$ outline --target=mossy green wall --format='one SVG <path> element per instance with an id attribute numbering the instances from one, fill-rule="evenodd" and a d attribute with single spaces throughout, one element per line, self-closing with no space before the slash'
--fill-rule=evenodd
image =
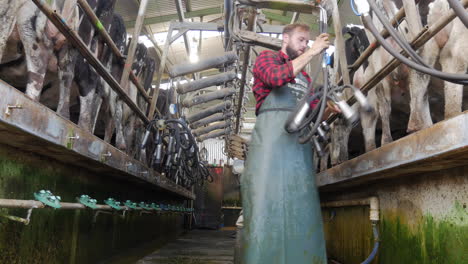
<path id="1" fill-rule="evenodd" d="M 96 211 L 86 210 L 57 210 L 49 209 L 33 209 L 30 225 L 26 225 L 0 217 L 0 263 L 96 263 L 144 243 L 151 241 L 161 245 L 174 238 L 183 231 L 183 221 L 182 216 L 175 214 L 141 214 L 137 212 L 127 212 L 125 219 L 116 214 L 100 214 L 95 218 Z M 142 201 L 162 203 L 182 204 L 182 200 L 144 184 L 137 184 L 121 179 L 116 179 L 110 175 L 100 175 L 69 164 L 64 164 L 39 156 L 6 146 L 0 146 L 0 198 L 7 199 L 19 199 L 34 200 L 33 193 L 42 189 L 49 189 L 56 195 L 60 195 L 63 202 L 75 202 L 75 197 L 86 193 L 102 204 L 104 199 L 111 197 L 121 201 L 128 199 L 138 202 Z M 0 214 L 5 214 L 25 217 L 27 209 L 9 209 L 1 208 Z"/>
<path id="2" fill-rule="evenodd" d="M 380 246 L 378 256 L 372 263 L 389 264 L 401 263 L 416 264 L 468 264 L 468 167 L 443 170 L 425 175 L 417 175 L 404 179 L 381 181 L 370 185 L 344 190 L 339 193 L 322 194 L 322 200 L 343 200 L 373 196 L 377 196 L 380 201 Z M 370 254 L 374 242 L 369 217 L 369 207 L 355 207 L 329 208 L 322 210 L 323 214 L 327 245 L 328 256 L 341 263 L 346 264 L 361 263 Z"/>

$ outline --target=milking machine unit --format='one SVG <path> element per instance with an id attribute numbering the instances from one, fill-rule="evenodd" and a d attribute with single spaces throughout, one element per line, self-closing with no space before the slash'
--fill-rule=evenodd
<path id="1" fill-rule="evenodd" d="M 355 125 L 359 118 L 358 113 L 352 108 L 348 104 L 343 96 L 343 90 L 346 88 L 351 88 L 358 102 L 365 110 L 369 110 L 370 107 L 365 96 L 355 87 L 351 85 L 339 86 L 332 86 L 329 79 L 329 68 L 331 64 L 331 58 L 327 51 L 322 51 L 322 65 L 321 69 L 323 74 L 324 84 L 318 89 L 313 90 L 314 84 L 316 79 L 311 83 L 310 90 L 299 103 L 297 108 L 291 113 L 285 125 L 285 130 L 289 133 L 299 133 L 299 142 L 302 144 L 312 141 L 315 150 L 319 156 L 323 156 L 324 151 L 324 147 L 328 142 L 329 138 L 326 134 L 331 130 L 326 121 L 322 121 L 325 110 L 327 99 L 333 102 L 341 111 L 343 116 L 350 125 Z M 327 16 L 326 10 L 320 6 L 320 19 L 319 23 L 320 33 L 326 33 L 328 29 Z M 312 110 L 311 103 L 320 100 L 316 108 Z"/>
<path id="2" fill-rule="evenodd" d="M 150 164 L 154 169 L 164 174 L 176 183 L 185 187 L 190 187 L 196 183 L 202 184 L 206 180 L 210 182 L 213 180 L 208 170 L 200 159 L 199 149 L 193 136 L 186 122 L 183 118 L 175 119 L 164 119 L 157 116 L 147 126 L 145 135 L 142 143 L 141 148 L 146 148 L 148 143 L 152 141 L 153 147 L 153 152 Z M 151 134 L 153 134 L 152 140 L 149 139 Z"/>

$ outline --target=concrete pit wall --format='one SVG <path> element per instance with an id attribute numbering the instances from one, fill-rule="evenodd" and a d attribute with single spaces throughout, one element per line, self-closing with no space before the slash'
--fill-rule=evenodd
<path id="1" fill-rule="evenodd" d="M 101 214 L 93 221 L 96 211 L 86 210 L 47 209 L 33 209 L 30 225 L 26 225 L 0 217 L 0 263 L 97 263 L 137 246 L 151 241 L 155 245 L 162 245 L 173 239 L 183 231 L 183 216 L 174 213 L 152 214 L 141 214 L 137 211 L 127 213 L 123 219 L 120 214 Z M 73 165 L 60 163 L 56 161 L 11 147 L 0 145 L 0 198 L 34 200 L 33 193 L 45 188 L 62 197 L 62 202 L 75 202 L 75 197 L 84 194 L 88 194 L 102 204 L 104 199 L 111 197 L 123 202 L 128 199 L 137 202 L 143 201 L 170 204 L 182 204 L 182 198 L 154 188 L 149 184 L 140 184 L 112 177 L 112 175 L 102 175 Z M 27 209 L 10 209 L 0 208 L 0 214 L 26 217 Z"/>
<path id="2" fill-rule="evenodd" d="M 383 180 L 357 187 L 348 188 L 333 192 L 321 193 L 321 201 L 354 199 L 372 196 L 377 196 L 380 201 L 380 247 L 377 259 L 373 263 L 387 264 L 404 263 L 445 263 L 464 264 L 468 262 L 468 166 L 449 169 L 402 178 Z M 342 264 L 361 263 L 371 251 L 373 243 L 368 207 L 345 207 L 341 208 L 327 208 L 322 211 L 325 225 L 328 256 Z"/>

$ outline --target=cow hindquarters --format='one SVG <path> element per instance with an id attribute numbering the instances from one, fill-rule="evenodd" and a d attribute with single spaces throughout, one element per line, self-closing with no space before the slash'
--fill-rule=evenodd
<path id="1" fill-rule="evenodd" d="M 16 16 L 18 8 L 19 0 L 11 1 L 4 0 L 0 0 L 0 13 L 2 14 L 0 17 L 0 63 L 3 57 L 3 53 L 6 47 L 6 43 L 12 32 L 16 23 Z"/>
<path id="2" fill-rule="evenodd" d="M 26 92 L 26 95 L 32 99 L 38 101 L 43 87 L 44 79 L 50 57 L 52 52 L 50 48 L 51 47 L 50 42 L 45 36 L 44 32 L 46 21 L 44 16 L 38 8 L 32 2 L 28 2 L 21 7 L 18 12 L 22 13 L 22 15 L 18 17 L 18 29 L 21 40 L 23 44 L 26 57 L 28 73 L 28 80 Z M 30 22 L 35 20 L 35 23 Z"/>
<path id="3" fill-rule="evenodd" d="M 468 66 L 468 59 L 466 53 L 468 49 L 468 30 L 458 19 L 453 22 L 453 26 L 448 41 L 442 49 L 440 53 L 440 59 L 439 59 L 442 69 L 442 71 L 452 73 L 466 73 Z M 445 102 L 445 119 L 450 118 L 460 114 L 462 109 L 463 89 L 463 85 L 460 85 L 449 82 L 445 82 L 444 88 Z"/>

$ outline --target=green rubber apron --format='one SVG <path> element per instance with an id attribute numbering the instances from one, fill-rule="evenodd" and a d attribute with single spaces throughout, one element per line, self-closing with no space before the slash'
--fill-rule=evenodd
<path id="1" fill-rule="evenodd" d="M 241 178 L 241 188 L 243 201 L 244 221 L 242 248 L 242 264 L 303 264 L 327 263 L 322 219 L 318 194 L 315 182 L 315 174 L 313 167 L 312 145 L 298 143 L 298 134 L 289 134 L 283 129 L 289 114 L 296 106 L 298 101 L 307 90 L 307 79 L 300 73 L 296 78 L 296 84 L 289 84 L 275 89 L 269 94 L 259 110 L 248 153 L 244 172 Z"/>

